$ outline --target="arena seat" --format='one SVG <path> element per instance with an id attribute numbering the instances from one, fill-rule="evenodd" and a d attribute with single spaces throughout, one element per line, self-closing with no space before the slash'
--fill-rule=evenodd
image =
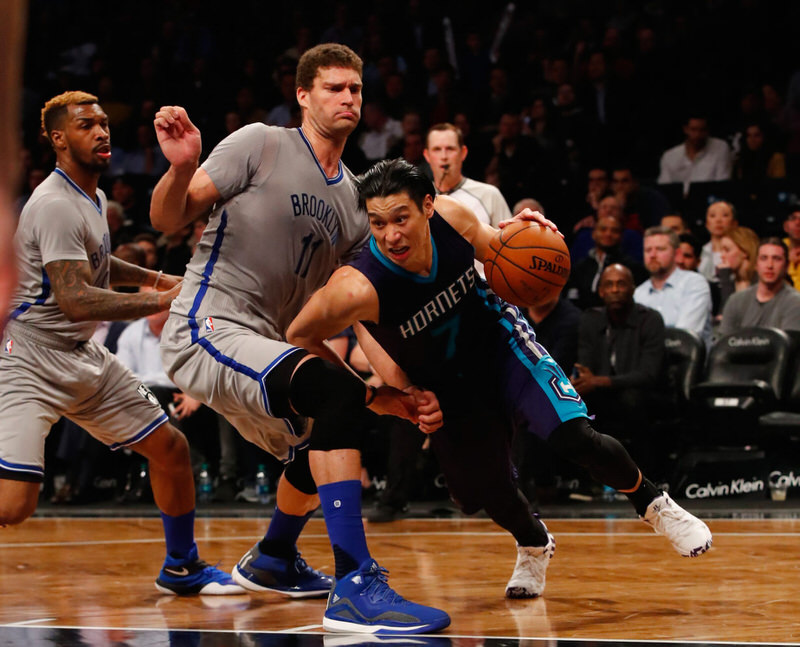
<path id="1" fill-rule="evenodd" d="M 703 373 L 706 354 L 705 346 L 700 336 L 689 330 L 671 327 L 666 327 L 665 332 L 665 340 L 664 373 L 668 389 L 673 394 L 676 404 L 685 405 L 691 401 L 691 390 L 698 382 Z"/>
<path id="2" fill-rule="evenodd" d="M 788 385 L 783 400 L 779 402 L 777 410 L 769 411 L 759 417 L 759 426 L 762 431 L 770 433 L 778 433 L 785 432 L 793 435 L 800 435 L 800 331 L 787 331 L 793 345 L 792 356 L 788 372 Z"/>
<path id="3" fill-rule="evenodd" d="M 786 388 L 789 364 L 792 357 L 792 342 L 787 332 L 774 328 L 743 328 L 718 340 L 711 348 L 705 380 L 691 388 L 691 400 L 707 410 L 736 410 L 759 414 L 774 410 L 783 399 Z"/>

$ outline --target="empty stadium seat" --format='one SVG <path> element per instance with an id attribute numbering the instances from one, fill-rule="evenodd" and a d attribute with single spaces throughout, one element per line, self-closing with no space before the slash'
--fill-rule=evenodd
<path id="1" fill-rule="evenodd" d="M 711 348 L 705 380 L 691 389 L 691 400 L 710 410 L 741 410 L 756 413 L 764 413 L 775 409 L 783 398 L 786 390 L 788 368 L 792 355 L 792 341 L 785 331 L 772 328 L 745 328 L 720 338 Z"/>

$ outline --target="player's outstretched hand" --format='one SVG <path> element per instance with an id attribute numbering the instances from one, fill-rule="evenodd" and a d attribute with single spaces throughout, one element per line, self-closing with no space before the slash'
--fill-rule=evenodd
<path id="1" fill-rule="evenodd" d="M 501 229 L 514 222 L 527 221 L 533 221 L 547 227 L 558 234 L 563 238 L 563 234 L 558 229 L 557 225 L 553 222 L 545 217 L 541 212 L 532 210 L 529 208 L 525 208 L 515 215 L 513 218 L 501 221 L 497 225 Z"/>
<path id="2" fill-rule="evenodd" d="M 369 409 L 380 415 L 392 415 L 418 423 L 416 398 L 412 395 L 407 394 L 393 387 L 384 385 L 377 388 L 375 397 L 368 406 Z"/>
<path id="3" fill-rule="evenodd" d="M 156 285 L 154 286 L 157 291 L 168 291 L 172 289 L 183 281 L 183 277 L 182 276 L 166 274 L 159 274 Z"/>
<path id="4" fill-rule="evenodd" d="M 196 167 L 202 150 L 201 133 L 190 120 L 185 109 L 179 106 L 163 106 L 157 112 L 154 119 L 154 125 L 159 143 L 164 155 L 171 164 L 176 167 Z"/>
<path id="5" fill-rule="evenodd" d="M 180 294 L 181 286 L 181 282 L 177 282 L 173 287 L 168 290 L 158 292 L 158 303 L 161 311 L 168 309 L 175 298 Z"/>
<path id="6" fill-rule="evenodd" d="M 411 386 L 403 390 L 404 392 L 414 396 L 416 403 L 418 422 L 419 429 L 424 433 L 428 434 L 432 433 L 441 427 L 443 423 L 443 416 L 437 396 L 431 391 L 421 389 L 415 386 Z"/>

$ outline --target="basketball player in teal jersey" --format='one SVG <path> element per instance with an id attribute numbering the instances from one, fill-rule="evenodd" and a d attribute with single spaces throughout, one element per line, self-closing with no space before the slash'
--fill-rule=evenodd
<path id="1" fill-rule="evenodd" d="M 48 101 L 42 111 L 42 129 L 56 153 L 56 169 L 35 189 L 22 212 L 16 234 L 20 282 L 13 299 L 0 355 L 0 524 L 19 524 L 35 511 L 44 472 L 44 445 L 50 427 L 63 415 L 85 428 L 90 434 L 113 449 L 128 447 L 149 459 L 153 494 L 162 516 L 168 554 L 155 586 L 169 594 L 220 594 L 245 593 L 229 575 L 199 560 L 194 539 L 194 484 L 186 438 L 167 422 L 167 417 L 148 388 L 101 345 L 91 339 L 98 321 L 131 319 L 166 310 L 180 289 L 179 278 L 139 268 L 111 255 L 106 196 L 97 186 L 101 173 L 107 169 L 112 155 L 108 118 L 92 94 L 69 91 Z M 110 285 L 152 286 L 161 291 L 127 294 L 110 291 Z"/>
<path id="2" fill-rule="evenodd" d="M 546 568 L 556 544 L 540 521 L 530 515 L 527 502 L 516 487 L 508 443 L 513 431 L 537 434 L 559 454 L 585 467 L 594 478 L 625 493 L 643 519 L 667 538 L 681 555 L 694 557 L 706 551 L 712 543 L 707 525 L 680 507 L 645 478 L 622 446 L 615 438 L 596 433 L 589 424 L 585 405 L 558 365 L 535 340 L 535 334 L 516 308 L 499 299 L 474 270 L 474 260 L 484 262 L 495 230 L 453 199 L 436 195 L 433 183 L 416 168 L 402 160 L 380 162 L 357 180 L 361 203 L 367 210 L 373 238 L 353 263 L 336 271 L 323 289 L 317 291 L 288 329 L 287 339 L 311 352 L 334 360 L 323 341 L 352 325 L 368 358 L 386 383 L 405 390 L 426 389 L 438 395 L 444 425 L 429 436 L 454 500 L 469 514 L 484 508 L 491 518 L 514 536 L 519 546 L 516 567 L 505 591 L 508 597 L 535 597 L 543 594 Z"/>
<path id="3" fill-rule="evenodd" d="M 385 571 L 369 556 L 361 516 L 360 417 L 369 409 L 415 420 L 424 430 L 438 422 L 427 414 L 431 405 L 424 394 L 408 395 L 386 386 L 374 391 L 348 370 L 285 343 L 286 328 L 311 294 L 322 285 L 337 266 L 355 258 L 370 233 L 366 217 L 358 208 L 352 176 L 339 160 L 348 136 L 358 124 L 361 104 L 361 61 L 348 47 L 325 43 L 306 52 L 297 65 L 297 97 L 303 116 L 301 128 L 288 129 L 252 124 L 223 139 L 199 169 L 200 134 L 181 107 L 164 107 L 156 114 L 155 125 L 161 148 L 172 166 L 154 189 L 151 210 L 152 225 L 165 232 L 175 231 L 210 211 L 209 223 L 188 266 L 181 294 L 175 301 L 162 336 L 162 353 L 167 373 L 182 390 L 225 416 L 244 437 L 287 463 L 277 488 L 277 505 L 265 537 L 244 555 L 232 573 L 237 582 L 250 590 L 273 590 L 296 598 L 328 595 L 332 578 L 307 566 L 294 545 L 308 518 L 321 503 L 335 559 L 336 579 L 351 586 L 341 597 L 350 610 L 347 623 L 325 615 L 323 623 L 328 630 L 373 633 L 416 633 L 441 629 L 450 623 L 444 611 L 408 602 L 388 588 Z M 313 433 L 309 433 L 307 418 L 314 418 Z"/>

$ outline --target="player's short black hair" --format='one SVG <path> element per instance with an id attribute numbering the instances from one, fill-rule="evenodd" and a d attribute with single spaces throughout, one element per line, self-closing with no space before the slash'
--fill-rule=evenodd
<path id="1" fill-rule="evenodd" d="M 355 182 L 358 193 L 358 207 L 365 211 L 367 199 L 378 197 L 385 197 L 403 192 L 407 193 L 414 203 L 422 210 L 425 196 L 436 197 L 436 192 L 433 183 L 420 169 L 401 158 L 379 161 L 364 173 L 356 178 Z"/>

